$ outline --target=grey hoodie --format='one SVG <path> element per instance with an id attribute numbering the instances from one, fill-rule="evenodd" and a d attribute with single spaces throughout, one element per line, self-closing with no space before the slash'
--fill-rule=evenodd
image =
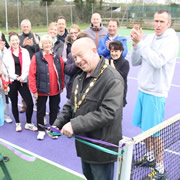
<path id="1" fill-rule="evenodd" d="M 131 61 L 133 66 L 136 66 L 141 65 L 140 70 L 138 76 L 138 87 L 142 92 L 156 96 L 161 97 L 165 97 L 165 99 L 168 95 L 174 72 L 176 63 L 176 58 L 178 53 L 179 47 L 179 40 L 177 36 L 175 31 L 173 29 L 169 28 L 160 36 L 156 36 L 155 34 L 148 35 L 145 39 L 140 42 L 133 48 L 131 57 Z"/>
<path id="2" fill-rule="evenodd" d="M 99 41 L 101 38 L 106 36 L 108 32 L 107 28 L 103 27 L 102 23 L 100 27 L 101 28 L 97 28 L 93 27 L 92 23 L 89 28 L 85 30 L 84 29 L 84 33 L 87 33 L 90 38 L 93 39 L 93 40 L 96 44 L 97 47 Z"/>

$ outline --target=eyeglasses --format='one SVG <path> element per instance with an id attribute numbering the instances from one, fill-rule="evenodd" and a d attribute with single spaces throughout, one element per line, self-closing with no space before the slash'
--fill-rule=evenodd
<path id="1" fill-rule="evenodd" d="M 73 34 L 77 35 L 79 32 L 70 32 L 70 35 L 74 35 Z"/>

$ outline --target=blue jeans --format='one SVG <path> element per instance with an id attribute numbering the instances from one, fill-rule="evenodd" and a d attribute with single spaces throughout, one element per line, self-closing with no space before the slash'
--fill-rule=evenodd
<path id="1" fill-rule="evenodd" d="M 113 180 L 114 172 L 114 161 L 113 163 L 101 164 L 95 164 L 87 163 L 82 160 L 82 165 L 83 173 L 87 179 L 88 180 Z"/>

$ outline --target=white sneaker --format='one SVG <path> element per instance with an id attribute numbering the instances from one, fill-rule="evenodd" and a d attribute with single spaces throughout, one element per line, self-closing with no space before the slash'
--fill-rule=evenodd
<path id="1" fill-rule="evenodd" d="M 44 118 L 44 125 L 47 125 L 47 120 L 45 115 Z"/>
<path id="2" fill-rule="evenodd" d="M 21 132 L 22 131 L 21 124 L 22 123 L 16 123 L 16 130 L 17 132 Z"/>
<path id="3" fill-rule="evenodd" d="M 52 139 L 58 139 L 58 136 L 52 136 Z"/>
<path id="4" fill-rule="evenodd" d="M 6 123 L 12 123 L 14 121 L 8 116 L 7 115 L 4 119 Z"/>
<path id="5" fill-rule="evenodd" d="M 25 126 L 26 131 L 27 130 L 38 131 L 37 127 L 32 123 L 26 123 Z"/>
<path id="6" fill-rule="evenodd" d="M 43 131 L 39 131 L 37 137 L 38 140 L 43 140 L 45 135 L 45 132 Z"/>

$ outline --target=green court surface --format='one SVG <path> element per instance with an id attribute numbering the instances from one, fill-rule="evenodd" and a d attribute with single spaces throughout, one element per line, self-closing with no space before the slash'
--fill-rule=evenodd
<path id="1" fill-rule="evenodd" d="M 5 141 L 1 139 L 0 138 L 0 142 L 4 142 L 9 144 L 12 147 L 16 148 L 17 150 L 29 155 L 34 156 L 36 157 L 35 161 L 31 162 L 22 159 L 7 148 L 2 145 L 0 145 L 0 153 L 4 156 L 8 156 L 11 160 L 5 163 L 5 164 L 7 168 L 12 179 L 13 180 L 81 180 L 85 179 L 82 175 L 75 172 L 46 159 L 30 152 Z M 4 174 L 0 165 L 0 180 L 4 177 Z"/>

